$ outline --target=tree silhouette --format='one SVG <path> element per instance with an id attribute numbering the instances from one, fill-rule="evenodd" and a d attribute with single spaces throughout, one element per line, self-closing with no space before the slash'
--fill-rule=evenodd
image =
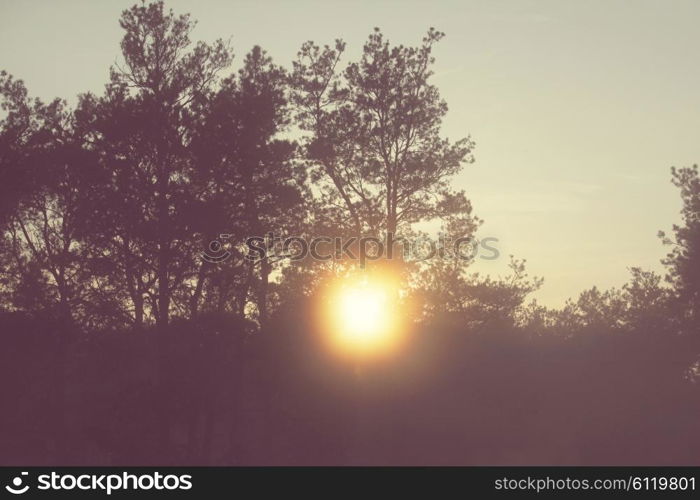
<path id="1" fill-rule="evenodd" d="M 452 190 L 448 181 L 472 160 L 473 142 L 468 138 L 452 143 L 440 137 L 440 124 L 448 108 L 431 82 L 432 46 L 444 36 L 434 29 L 429 30 L 419 47 L 390 46 L 377 28 L 364 46 L 360 60 L 349 64 L 342 73 L 337 68 L 346 44 L 338 40 L 333 48 L 308 42 L 303 45 L 295 62 L 292 80 L 299 124 L 308 134 L 305 144 L 306 157 L 314 168 L 313 175 L 321 190 L 323 203 L 334 225 L 341 225 L 355 234 L 387 238 L 388 233 L 397 236 L 417 222 L 435 219 L 449 222 L 459 237 L 471 235 L 477 225 L 471 213 L 471 206 L 463 192 Z"/>
<path id="2" fill-rule="evenodd" d="M 673 225 L 673 238 L 667 238 L 664 232 L 659 233 L 665 243 L 673 247 L 664 262 L 668 269 L 668 280 L 675 289 L 681 310 L 678 314 L 697 329 L 700 317 L 700 181 L 697 164 L 690 168 L 672 168 L 672 183 L 679 188 L 683 205 L 681 212 L 683 225 Z"/>
<path id="3" fill-rule="evenodd" d="M 157 324 L 163 328 L 167 327 L 174 290 L 183 283 L 191 269 L 192 259 L 181 255 L 192 231 L 181 214 L 192 204 L 194 196 L 190 188 L 193 167 L 187 146 L 190 138 L 190 125 L 193 119 L 191 111 L 195 101 L 208 91 L 220 71 L 230 63 L 231 56 L 227 47 L 220 39 L 211 46 L 201 42 L 191 47 L 189 35 L 193 25 L 188 15 L 176 16 L 171 12 L 165 12 L 162 2 L 132 7 L 123 13 L 120 23 L 125 32 L 121 45 L 125 66 L 112 72 L 110 89 L 115 95 L 109 100 L 124 103 L 132 109 L 140 126 L 136 129 L 127 129 L 135 141 L 127 155 L 132 180 L 141 180 L 139 197 L 144 203 L 142 210 L 149 240 L 154 249 L 154 269 L 158 291 L 153 292 L 151 305 Z M 129 125 L 125 124 L 120 127 L 123 131 Z"/>
<path id="4" fill-rule="evenodd" d="M 209 290 L 217 299 L 208 302 L 217 304 L 217 311 L 225 307 L 227 297 L 235 303 L 234 310 L 243 318 L 250 298 L 256 304 L 258 319 L 263 323 L 267 316 L 270 275 L 275 266 L 274 255 L 252 256 L 240 250 L 248 237 L 265 238 L 270 232 L 280 237 L 299 233 L 305 218 L 304 194 L 307 189 L 305 171 L 294 162 L 295 144 L 279 137 L 289 124 L 289 112 L 287 104 L 286 72 L 280 67 L 275 65 L 260 47 L 255 47 L 246 57 L 238 76 L 227 78 L 219 89 L 199 104 L 200 122 L 196 125 L 191 146 L 198 169 L 193 180 L 200 188 L 201 211 L 189 215 L 200 220 L 192 223 L 202 225 L 199 229 L 204 238 L 210 241 L 225 233 L 234 256 L 215 269 L 206 262 L 202 262 L 192 302 L 194 306 L 201 300 L 207 269 L 217 290 Z M 226 290 L 236 289 L 232 296 Z"/>

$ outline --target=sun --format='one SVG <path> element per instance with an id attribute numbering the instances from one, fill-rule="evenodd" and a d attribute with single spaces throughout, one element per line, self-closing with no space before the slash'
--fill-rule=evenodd
<path id="1" fill-rule="evenodd" d="M 399 330 L 398 293 L 392 282 L 375 276 L 371 277 L 364 276 L 356 279 L 345 278 L 338 281 L 327 297 L 326 322 L 326 331 L 333 347 L 344 354 L 368 356 L 386 353 L 397 345 Z"/>
<path id="2" fill-rule="evenodd" d="M 381 335 L 387 328 L 389 321 L 389 309 L 387 291 L 378 286 L 353 286 L 339 294 L 337 307 L 341 328 L 346 336 L 359 342 L 369 342 Z"/>

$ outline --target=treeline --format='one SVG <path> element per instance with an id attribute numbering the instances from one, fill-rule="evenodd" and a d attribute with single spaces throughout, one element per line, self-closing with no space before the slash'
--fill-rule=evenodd
<path id="1" fill-rule="evenodd" d="M 469 137 L 452 143 L 439 134 L 448 107 L 431 81 L 432 48 L 444 35 L 431 28 L 417 47 L 392 46 L 377 29 L 370 35 L 357 61 L 344 62 L 345 43 L 305 43 L 289 68 L 276 64 L 259 46 L 252 49 L 233 72 L 234 56 L 229 44 L 190 41 L 193 22 L 155 2 L 138 4 L 122 13 L 121 55 L 101 95 L 81 94 L 73 108 L 60 99 L 47 103 L 31 97 L 21 80 L 0 72 L 0 173 L 0 313 L 2 384 L 6 409 L 0 417 L 0 463 L 107 464 L 184 463 L 698 463 L 698 369 L 700 346 L 700 181 L 696 167 L 671 171 L 683 199 L 682 223 L 661 239 L 670 246 L 665 277 L 633 267 L 630 282 L 618 290 L 588 290 L 559 310 L 546 309 L 527 297 L 543 283 L 527 274 L 524 261 L 512 259 L 510 276 L 495 278 L 470 273 L 469 260 L 437 258 L 424 262 L 400 262 L 403 296 L 412 324 L 405 350 L 394 360 L 358 365 L 331 357 L 318 346 L 313 308 L 324 280 L 356 269 L 353 261 L 246 259 L 245 238 L 269 234 L 303 237 L 428 237 L 415 229 L 418 222 L 433 221 L 452 238 L 474 238 L 480 223 L 465 193 L 451 189 L 450 180 L 473 160 L 474 143 Z M 210 246 L 224 234 L 227 258 L 217 262 L 202 255 L 222 248 Z"/>
<path id="2" fill-rule="evenodd" d="M 6 236 L 3 257 L 7 273 L 4 304 L 21 310 L 53 309 L 53 314 L 88 329 L 141 328 L 151 325 L 167 326 L 172 318 L 193 318 L 204 312 L 231 312 L 263 324 L 274 307 L 299 288 L 295 281 L 311 283 L 332 265 L 311 261 L 293 266 L 273 259 L 247 260 L 241 247 L 246 238 L 266 235 L 308 237 L 409 235 L 415 222 L 440 220 L 459 236 L 471 236 L 477 224 L 464 193 L 451 190 L 448 180 L 471 160 L 472 141 L 466 139 L 452 143 L 439 136 L 440 122 L 448 108 L 431 82 L 432 46 L 444 35 L 431 29 L 418 47 L 391 46 L 377 30 L 369 37 L 360 59 L 341 70 L 342 40 L 329 47 L 305 42 L 290 70 L 277 65 L 257 46 L 243 58 L 239 72 L 232 72 L 233 51 L 225 42 L 193 43 L 189 37 L 194 24 L 187 15 L 177 16 L 157 2 L 134 6 L 122 14 L 122 59 L 114 66 L 103 95 L 81 94 L 74 109 L 59 99 L 48 104 L 29 97 L 23 83 L 4 73 L 0 82 L 6 115 L 2 123 L 3 221 Z M 223 234 L 232 256 L 215 266 L 200 257 Z"/>

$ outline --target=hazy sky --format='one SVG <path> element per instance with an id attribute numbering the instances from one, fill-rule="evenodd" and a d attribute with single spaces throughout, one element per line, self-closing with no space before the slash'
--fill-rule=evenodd
<path id="1" fill-rule="evenodd" d="M 478 216 L 486 220 L 479 235 L 500 238 L 501 260 L 479 264 L 480 272 L 502 274 L 509 253 L 528 260 L 529 272 L 546 278 L 537 298 L 547 305 L 559 305 L 585 288 L 619 286 L 628 279 L 628 265 L 660 269 L 659 260 L 667 253 L 655 234 L 678 220 L 679 195 L 669 181 L 669 168 L 700 162 L 700 66 L 698 62 L 700 6 L 699 1 L 466 1 L 444 2 L 370 1 L 364 2 L 314 1 L 171 1 L 165 2 L 178 12 L 190 12 L 199 22 L 193 39 L 231 38 L 238 59 L 256 43 L 264 47 L 278 63 L 288 66 L 302 42 L 312 39 L 322 44 L 340 36 L 348 42 L 350 58 L 357 53 L 373 27 L 378 25 L 393 43 L 417 44 L 430 25 L 448 34 L 436 49 L 436 82 L 450 107 L 443 134 L 455 140 L 470 133 L 476 142 L 475 161 L 454 182 L 468 192 Z M 100 92 L 113 62 L 117 59 L 121 34 L 117 16 L 133 1 L 54 1 L 0 0 L 0 67 L 25 81 L 33 96 L 70 98 L 83 91 Z"/>

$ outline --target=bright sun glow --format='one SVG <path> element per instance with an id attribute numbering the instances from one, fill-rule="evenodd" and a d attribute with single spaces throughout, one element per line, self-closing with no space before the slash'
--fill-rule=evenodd
<path id="1" fill-rule="evenodd" d="M 360 341 L 370 341 L 384 332 L 388 325 L 388 307 L 386 291 L 377 287 L 357 286 L 344 291 L 340 294 L 338 303 L 340 320 L 346 335 Z"/>
<path id="2" fill-rule="evenodd" d="M 347 279 L 339 281 L 329 296 L 326 324 L 330 327 L 330 338 L 334 348 L 344 353 L 355 355 L 360 354 L 364 356 L 385 353 L 396 345 L 400 328 L 396 305 L 397 293 L 389 280 L 375 278 Z"/>

